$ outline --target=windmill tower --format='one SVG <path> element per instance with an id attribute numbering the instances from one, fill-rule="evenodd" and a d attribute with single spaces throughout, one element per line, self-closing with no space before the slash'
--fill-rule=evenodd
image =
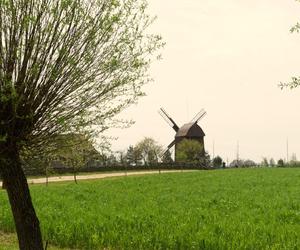
<path id="1" fill-rule="evenodd" d="M 204 142 L 204 138 L 205 134 L 202 129 L 198 124 L 199 121 L 206 115 L 206 111 L 202 109 L 201 110 L 190 122 L 185 124 L 181 127 L 180 128 L 162 107 L 159 111 L 159 113 L 168 124 L 173 128 L 176 133 L 175 135 L 175 139 L 169 144 L 167 149 L 166 152 L 172 148 L 174 145 L 175 147 L 175 162 L 177 159 L 177 148 L 178 144 L 184 139 L 193 140 L 199 141 L 201 145 L 203 145 L 202 155 L 204 156 L 205 155 Z"/>

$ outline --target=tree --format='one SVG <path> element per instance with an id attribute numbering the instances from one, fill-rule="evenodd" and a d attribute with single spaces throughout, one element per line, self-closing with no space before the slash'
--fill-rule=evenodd
<path id="1" fill-rule="evenodd" d="M 294 167 L 299 167 L 300 165 L 300 163 L 297 159 L 297 157 L 295 153 L 294 152 L 291 156 L 290 161 L 288 163 L 289 166 Z"/>
<path id="2" fill-rule="evenodd" d="M 232 161 L 229 165 L 231 167 L 236 168 L 244 166 L 243 165 L 243 161 L 240 159 L 236 159 Z"/>
<path id="3" fill-rule="evenodd" d="M 253 167 L 257 165 L 254 161 L 249 159 L 245 160 L 241 159 L 237 159 L 233 160 L 230 164 L 229 163 L 230 167 L 242 167 L 246 168 L 249 167 Z"/>
<path id="4" fill-rule="evenodd" d="M 126 155 L 126 160 L 129 165 L 132 165 L 136 163 L 135 156 L 134 147 L 131 145 L 130 145 L 127 150 Z"/>
<path id="5" fill-rule="evenodd" d="M 153 20 L 146 12 L 146 0 L 116 0 L 112 1 L 100 0 L 15 0 L 13 1 L 0 1 L 0 170 L 8 195 L 17 231 L 20 249 L 43 249 L 40 227 L 32 202 L 26 178 L 23 171 L 20 156 L 23 149 L 30 147 L 42 148 L 47 143 L 51 143 L 51 135 L 78 132 L 81 127 L 87 133 L 97 135 L 114 124 L 113 117 L 123 109 L 136 101 L 138 97 L 143 95 L 142 86 L 149 81 L 148 70 L 153 55 L 163 45 L 159 36 L 146 33 Z"/>
<path id="6" fill-rule="evenodd" d="M 107 161 L 108 159 L 108 165 L 111 166 L 115 167 L 118 163 L 117 157 L 112 153 L 111 153 L 108 158 Z"/>
<path id="7" fill-rule="evenodd" d="M 203 145 L 199 142 L 195 140 L 193 140 L 183 139 L 177 146 L 177 151 L 176 160 L 180 162 L 197 162 L 201 161 L 202 157 L 203 149 Z"/>
<path id="8" fill-rule="evenodd" d="M 291 89 L 292 89 L 296 88 L 300 86 L 300 77 L 294 77 L 296 76 L 292 77 L 290 82 L 286 83 L 280 83 L 279 85 L 281 88 L 282 89 L 287 87 Z M 290 30 L 291 33 L 299 33 L 300 31 L 300 23 L 297 23 L 297 24 L 293 26 Z"/>
<path id="9" fill-rule="evenodd" d="M 65 165 L 73 168 L 74 180 L 77 185 L 77 173 L 79 169 L 88 163 L 88 161 L 97 157 L 98 153 L 93 146 L 89 138 L 82 134 L 68 134 L 66 135 L 61 135 L 57 136 L 59 141 L 60 147 L 59 146 L 55 152 L 56 158 L 62 160 Z"/>
<path id="10" fill-rule="evenodd" d="M 213 167 L 218 168 L 222 167 L 223 160 L 222 159 L 220 156 L 216 156 L 215 159 L 214 157 L 212 161 Z"/>
<path id="11" fill-rule="evenodd" d="M 276 164 L 275 165 L 275 161 L 272 157 L 269 162 L 270 167 L 274 167 Z"/>
<path id="12" fill-rule="evenodd" d="M 101 153 L 95 158 L 95 162 L 97 166 L 105 166 L 105 168 L 108 164 L 108 157 L 106 153 L 103 152 Z"/>
<path id="13" fill-rule="evenodd" d="M 284 160 L 283 159 L 279 159 L 277 163 L 277 166 L 280 167 L 284 167 L 285 163 L 284 165 Z"/>
<path id="14" fill-rule="evenodd" d="M 119 164 L 123 166 L 127 164 L 127 156 L 125 152 L 120 150 L 121 151 L 117 151 L 118 157 L 117 161 L 118 161 Z"/>
<path id="15" fill-rule="evenodd" d="M 207 167 L 211 167 L 211 157 L 207 151 L 206 153 L 205 151 L 204 156 L 205 157 L 201 158 L 200 162 L 202 163 Z"/>
<path id="16" fill-rule="evenodd" d="M 243 161 L 243 166 L 246 167 L 254 167 L 258 164 L 255 163 L 255 161 L 248 159 Z"/>
<path id="17" fill-rule="evenodd" d="M 261 164 L 263 167 L 268 167 L 269 165 L 268 159 L 265 157 L 263 157 Z"/>
<path id="18" fill-rule="evenodd" d="M 135 149 L 137 155 L 142 159 L 144 164 L 153 164 L 158 163 L 161 157 L 163 151 L 162 146 L 157 143 L 154 139 L 149 137 L 146 137 L 136 144 Z"/>
<path id="19" fill-rule="evenodd" d="M 126 156 L 126 160 L 128 164 L 132 166 L 135 165 L 141 165 L 142 157 L 140 150 L 140 149 L 131 145 L 130 145 L 128 149 L 127 148 Z"/>

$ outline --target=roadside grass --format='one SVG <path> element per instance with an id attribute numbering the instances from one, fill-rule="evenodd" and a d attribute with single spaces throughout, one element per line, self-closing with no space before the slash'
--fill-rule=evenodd
<path id="1" fill-rule="evenodd" d="M 9 233 L 1 232 L 0 230 L 0 250 L 18 250 L 18 244 L 17 237 L 15 233 Z M 67 250 L 67 248 L 64 249 L 49 245 L 47 249 L 50 250 Z"/>
<path id="2" fill-rule="evenodd" d="M 72 182 L 51 184 L 47 187 L 43 185 L 37 185 L 31 186 L 33 199 L 41 224 L 44 240 L 48 240 L 50 244 L 63 248 L 94 249 L 271 249 L 300 249 L 300 169 L 276 169 L 242 169 L 173 173 L 161 175 L 137 176 L 88 181 L 80 181 L 78 185 Z M 0 193 L 0 230 L 7 232 L 14 232 L 13 222 L 5 191 Z M 9 244 L 14 244 L 11 236 L 0 235 L 0 249 L 15 249 L 13 248 L 2 248 L 2 238 Z"/>
<path id="3" fill-rule="evenodd" d="M 5 233 L 0 231 L 0 250 L 13 250 L 18 249 L 17 240 L 16 235 L 12 233 Z"/>

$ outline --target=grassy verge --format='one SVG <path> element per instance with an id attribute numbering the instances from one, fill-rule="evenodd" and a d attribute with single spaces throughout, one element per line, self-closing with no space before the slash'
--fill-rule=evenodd
<path id="1" fill-rule="evenodd" d="M 7 233 L 0 231 L 0 250 L 18 250 L 18 242 L 17 237 L 15 233 Z M 47 250 L 66 250 L 71 248 L 60 248 L 56 246 L 50 245 L 49 244 Z M 77 249 L 72 249 L 75 250 Z"/>
<path id="2" fill-rule="evenodd" d="M 0 250 L 14 250 L 18 249 L 17 240 L 16 235 L 11 233 L 5 233 L 0 231 Z"/>
<path id="3" fill-rule="evenodd" d="M 237 169 L 233 170 L 205 171 L 148 176 L 131 176 L 104 180 L 82 181 L 77 185 L 73 183 L 59 183 L 48 186 L 30 186 L 36 209 L 41 222 L 44 239 L 60 247 L 86 249 L 262 249 L 300 249 L 300 185 L 298 181 L 300 176 L 300 169 Z M 0 192 L 0 231 L 13 232 L 14 228 L 5 192 Z"/>

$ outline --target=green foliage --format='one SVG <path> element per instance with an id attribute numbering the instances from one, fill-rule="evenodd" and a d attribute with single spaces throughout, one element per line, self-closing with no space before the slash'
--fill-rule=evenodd
<path id="1" fill-rule="evenodd" d="M 78 168 L 82 167 L 88 163 L 97 159 L 100 157 L 100 153 L 95 149 L 91 140 L 91 139 L 83 134 L 63 134 L 52 136 L 51 144 L 47 144 L 47 147 L 42 150 L 37 150 L 33 147 L 32 150 L 25 148 L 21 153 L 22 158 L 25 169 L 28 168 L 34 168 L 45 169 L 47 165 L 49 169 L 56 164 L 63 165 L 69 167 Z"/>
<path id="2" fill-rule="evenodd" d="M 288 161 L 288 166 L 291 167 L 299 167 L 300 165 L 300 161 L 297 160 L 297 157 L 295 153 L 294 152 L 291 156 L 289 163 Z"/>
<path id="3" fill-rule="evenodd" d="M 283 159 L 279 159 L 277 163 L 277 166 L 280 167 L 284 167 L 285 166 L 284 161 Z"/>
<path id="4" fill-rule="evenodd" d="M 81 182 L 79 186 L 72 183 L 52 184 L 48 186 L 32 186 L 31 190 L 38 214 L 40 218 L 44 239 L 57 246 L 80 249 L 212 249 L 233 249 L 237 250 L 252 249 L 296 249 L 300 244 L 299 234 L 300 230 L 300 221 L 299 217 L 300 201 L 299 193 L 300 187 L 298 180 L 300 176 L 300 169 L 291 169 L 266 168 L 262 169 L 238 169 L 222 171 L 203 171 L 191 173 L 185 173 L 163 174 L 158 176 L 129 177 L 111 180 L 91 181 Z M 0 192 L 0 230 L 7 231 L 14 231 L 15 229 L 11 214 L 8 206 L 6 192 Z"/>
<path id="5" fill-rule="evenodd" d="M 276 164 L 275 165 L 275 161 L 272 157 L 269 162 L 270 167 L 274 167 Z"/>
<path id="6" fill-rule="evenodd" d="M 291 89 L 298 88 L 296 87 L 300 86 L 300 77 L 294 77 L 296 76 L 292 77 L 290 82 L 286 83 L 282 83 L 282 81 L 279 85 L 281 88 L 282 89 L 287 87 Z M 290 30 L 291 33 L 299 33 L 300 31 L 300 24 L 298 21 Z M 295 0 L 298 1 L 299 3 L 299 0 Z"/>
<path id="7" fill-rule="evenodd" d="M 135 163 L 134 151 L 134 147 L 132 145 L 127 149 L 126 156 L 126 160 L 129 165 L 131 165 Z"/>
<path id="8" fill-rule="evenodd" d="M 290 160 L 289 161 L 288 163 L 287 161 L 287 165 L 290 167 L 300 167 L 300 161 L 297 160 L 297 157 L 295 153 L 294 152 L 291 156 Z"/>
<path id="9" fill-rule="evenodd" d="M 148 74 L 150 64 L 163 44 L 161 37 L 147 30 L 155 20 L 147 14 L 147 0 L 116 0 L 112 1 L 102 0 L 53 0 L 49 1 L 37 0 L 33 1 L 15 0 L 13 1 L 0 1 L 0 132 L 0 138 L 4 138 L 6 134 L 18 143 L 22 142 L 31 145 L 43 145 L 52 134 L 77 133 L 81 129 L 93 135 L 98 135 L 108 128 L 123 123 L 112 119 L 115 115 L 144 95 L 142 87 L 151 80 Z"/>
<path id="10" fill-rule="evenodd" d="M 148 164 L 152 164 L 157 163 L 159 162 L 163 151 L 162 146 L 157 143 L 154 139 L 149 137 L 146 137 L 137 143 L 134 149 L 138 158 L 142 159 L 143 163 L 147 165 Z"/>
<path id="11" fill-rule="evenodd" d="M 263 157 L 261 164 L 263 167 L 268 167 L 269 166 L 269 162 L 267 158 L 265 157 Z"/>
<path id="12" fill-rule="evenodd" d="M 107 163 L 108 165 L 113 166 L 117 164 L 118 162 L 117 157 L 112 153 L 108 156 Z"/>
<path id="13" fill-rule="evenodd" d="M 252 160 L 248 159 L 247 160 L 243 160 L 243 166 L 246 167 L 254 167 L 258 165 Z"/>
<path id="14" fill-rule="evenodd" d="M 140 165 L 141 163 L 142 158 L 141 154 L 137 148 L 132 146 L 129 146 L 129 147 L 126 154 L 127 162 L 130 165 Z"/>
<path id="15" fill-rule="evenodd" d="M 243 159 L 236 159 L 232 161 L 229 165 L 231 167 L 243 167 L 245 168 L 250 167 L 254 167 L 258 165 L 252 160 L 248 159 L 245 160 Z"/>
<path id="16" fill-rule="evenodd" d="M 195 140 L 193 140 L 183 139 L 177 146 L 177 150 L 176 161 L 183 162 L 197 162 L 201 161 L 203 152 L 203 145 L 199 142 Z"/>
<path id="17" fill-rule="evenodd" d="M 213 167 L 218 168 L 222 167 L 223 160 L 222 159 L 220 156 L 215 156 L 217 157 L 213 158 L 212 163 Z"/>
<path id="18" fill-rule="evenodd" d="M 122 165 L 123 165 L 123 166 L 128 164 L 127 153 L 126 153 L 123 151 L 118 151 L 116 152 L 117 158 L 117 162 Z"/>

